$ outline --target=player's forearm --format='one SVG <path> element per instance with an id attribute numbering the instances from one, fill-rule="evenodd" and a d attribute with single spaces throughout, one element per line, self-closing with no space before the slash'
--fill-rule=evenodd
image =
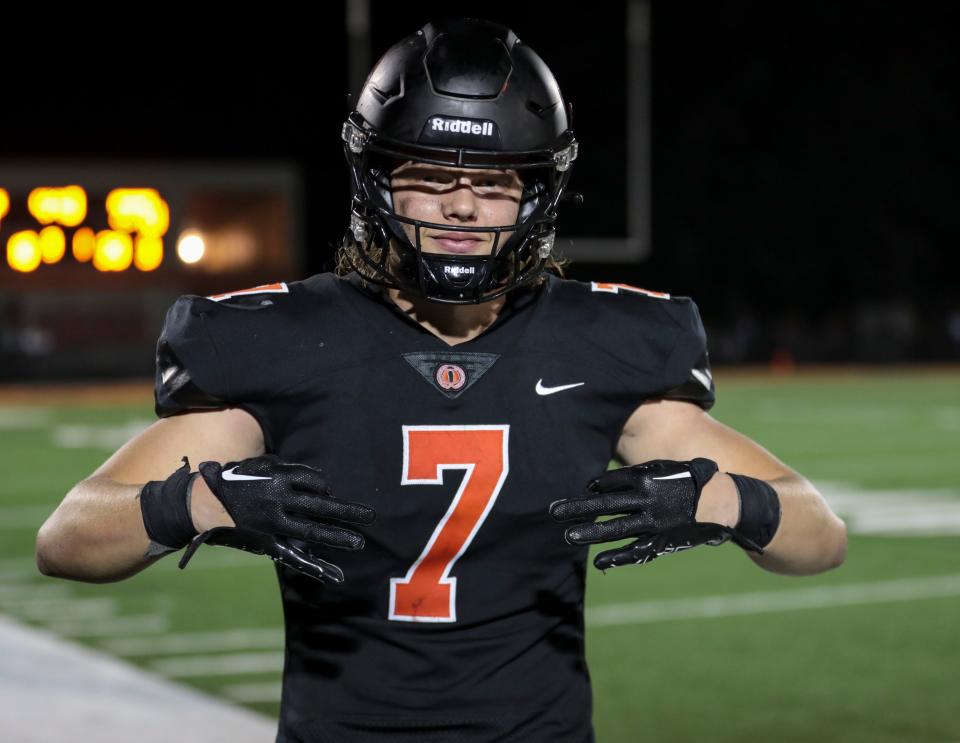
<path id="1" fill-rule="evenodd" d="M 829 508 L 819 493 L 809 481 L 801 477 L 783 477 L 768 481 L 778 494 L 781 507 L 781 521 L 776 533 L 762 555 L 746 552 L 761 567 L 772 572 L 789 575 L 811 575 L 837 567 L 845 560 L 847 548 L 846 525 Z"/>
<path id="2" fill-rule="evenodd" d="M 40 529 L 37 536 L 36 553 L 38 567 L 45 575 L 79 581 L 98 583 L 118 581 L 134 575 L 157 560 L 158 556 L 147 556 L 150 540 L 144 527 L 138 496 L 142 485 L 118 483 L 108 478 L 94 477 L 78 483 Z"/>

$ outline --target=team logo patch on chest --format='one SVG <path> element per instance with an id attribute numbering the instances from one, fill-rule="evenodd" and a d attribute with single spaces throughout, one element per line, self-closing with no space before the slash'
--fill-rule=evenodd
<path id="1" fill-rule="evenodd" d="M 445 390 L 458 390 L 462 388 L 466 382 L 466 373 L 463 368 L 455 364 L 443 364 L 437 369 L 436 376 L 436 380 L 439 386 Z"/>
<path id="2" fill-rule="evenodd" d="M 500 359 L 498 354 L 480 353 L 420 352 L 402 353 L 403 358 L 435 389 L 449 398 L 454 399 L 464 392 Z"/>

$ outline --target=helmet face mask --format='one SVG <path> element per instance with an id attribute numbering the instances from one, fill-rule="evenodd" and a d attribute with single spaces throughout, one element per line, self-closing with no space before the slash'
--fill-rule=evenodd
<path id="1" fill-rule="evenodd" d="M 464 19 L 427 26 L 390 49 L 370 73 L 355 109 L 343 125 L 342 137 L 351 175 L 352 202 L 347 257 L 353 269 L 369 281 L 440 303 L 465 304 L 489 301 L 540 276 L 553 245 L 557 205 L 568 181 L 577 146 L 557 84 L 543 62 L 505 27 L 483 21 Z M 398 162 L 439 169 L 515 171 L 524 185 L 517 199 L 517 217 L 513 223 L 495 225 L 430 222 L 397 213 L 393 199 L 391 176 Z M 472 255 L 424 251 L 424 237 L 442 232 L 484 233 L 482 239 L 492 238 L 489 254 Z"/>

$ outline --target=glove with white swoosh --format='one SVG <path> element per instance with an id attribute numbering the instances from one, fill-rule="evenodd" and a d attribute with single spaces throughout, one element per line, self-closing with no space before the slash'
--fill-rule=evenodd
<path id="1" fill-rule="evenodd" d="M 678 552 L 704 544 L 719 545 L 736 536 L 743 539 L 735 530 L 724 525 L 708 522 L 697 522 L 695 516 L 703 487 L 719 469 L 715 462 L 704 458 L 696 458 L 690 461 L 654 460 L 609 471 L 587 485 L 588 496 L 555 501 L 548 507 L 551 517 L 560 522 L 588 518 L 588 522 L 575 524 L 565 529 L 564 538 L 570 544 L 590 544 L 616 541 L 636 536 L 636 541 L 623 547 L 602 552 L 595 557 L 594 564 L 599 569 L 629 564 L 645 564 L 666 553 Z M 593 523 L 595 516 L 625 514 L 605 521 Z"/>
<path id="2" fill-rule="evenodd" d="M 375 519 L 375 510 L 365 504 L 341 500 L 332 496 L 332 490 L 321 470 L 308 465 L 284 462 L 277 455 L 268 454 L 223 465 L 213 461 L 201 462 L 198 467 L 201 476 L 234 520 L 236 527 L 216 527 L 198 535 L 192 542 L 180 561 L 180 568 L 184 567 L 201 543 L 219 544 L 270 556 L 274 560 L 322 581 L 343 582 L 344 576 L 340 568 L 291 543 L 290 537 L 320 546 L 348 550 L 358 550 L 364 547 L 364 536 L 339 524 L 370 525 Z"/>
<path id="3" fill-rule="evenodd" d="M 156 543 L 179 548 L 190 542 L 178 565 L 183 569 L 201 544 L 222 545 L 269 556 L 275 561 L 324 582 L 343 583 L 344 575 L 339 567 L 316 556 L 310 547 L 358 550 L 364 548 L 364 536 L 342 524 L 370 525 L 375 519 L 375 510 L 367 505 L 335 498 L 323 472 L 309 465 L 285 462 L 273 453 L 224 464 L 213 461 L 200 462 L 197 472 L 191 473 L 185 456 L 184 466 L 163 483 L 149 482 L 140 493 L 146 531 Z M 235 526 L 218 526 L 197 534 L 186 507 L 187 519 L 171 520 L 169 514 L 183 512 L 193 479 L 201 477 L 232 518 Z M 306 549 L 290 540 L 306 542 Z"/>

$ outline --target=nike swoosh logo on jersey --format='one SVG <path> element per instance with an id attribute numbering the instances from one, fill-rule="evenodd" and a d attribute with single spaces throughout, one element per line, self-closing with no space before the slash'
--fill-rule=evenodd
<path id="1" fill-rule="evenodd" d="M 691 375 L 695 378 L 709 391 L 711 387 L 712 376 L 708 370 L 691 369 Z"/>
<path id="2" fill-rule="evenodd" d="M 692 477 L 690 471 L 685 471 L 666 476 L 658 477 L 654 477 L 651 479 L 658 480 L 662 480 L 679 479 Z"/>
<path id="3" fill-rule="evenodd" d="M 270 480 L 273 478 L 266 476 L 256 476 L 239 474 L 234 472 L 237 467 L 234 467 L 227 470 L 222 471 L 221 475 L 223 480 L 232 481 L 266 480 Z"/>
<path id="4" fill-rule="evenodd" d="M 583 385 L 586 382 L 575 383 L 566 385 L 551 387 L 546 387 L 542 385 L 542 377 L 537 383 L 535 388 L 538 395 L 548 395 L 565 390 Z"/>

